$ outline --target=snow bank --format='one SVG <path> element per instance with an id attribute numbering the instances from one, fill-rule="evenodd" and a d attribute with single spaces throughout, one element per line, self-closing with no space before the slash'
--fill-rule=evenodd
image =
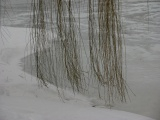
<path id="1" fill-rule="evenodd" d="M 58 95 L 58 93 L 55 87 L 51 85 L 47 88 L 43 88 L 39 87 L 35 78 L 26 73 L 21 70 L 20 63 L 20 59 L 24 57 L 27 50 L 26 45 L 28 42 L 26 38 L 25 38 L 29 33 L 28 29 L 20 28 L 15 28 L 7 27 L 10 34 L 10 39 L 0 46 L 0 85 L 0 120 L 153 120 L 153 119 L 138 115 L 126 112 L 107 109 L 105 108 L 99 108 L 91 107 L 90 102 L 87 98 L 79 95 L 75 95 L 75 96 L 71 93 L 66 91 L 63 97 L 64 99 L 64 103 Z"/>

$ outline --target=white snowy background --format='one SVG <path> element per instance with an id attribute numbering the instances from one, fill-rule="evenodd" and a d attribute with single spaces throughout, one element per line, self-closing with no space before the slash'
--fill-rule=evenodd
<path id="1" fill-rule="evenodd" d="M 123 6 L 122 11 L 122 15 L 124 35 L 126 42 L 127 75 L 127 80 L 128 84 L 136 96 L 131 95 L 131 102 L 128 101 L 126 104 L 116 103 L 112 109 L 105 108 L 100 100 L 93 97 L 91 98 L 77 94 L 75 95 L 69 91 L 65 91 L 64 96 L 64 101 L 59 97 L 56 89 L 53 85 L 49 85 L 49 88 L 44 88 L 38 87 L 37 81 L 35 77 L 23 71 L 22 60 L 30 52 L 26 46 L 29 40 L 29 11 L 27 2 L 30 0 L 11 0 L 12 9 L 8 8 L 10 17 L 9 21 L 4 18 L 4 25 L 2 28 L 3 39 L 0 37 L 0 120 L 154 120 L 160 120 L 160 1 L 153 1 L 149 2 L 149 7 L 148 9 L 146 1 L 133 0 L 124 0 L 122 3 Z M 83 22 L 83 38 L 87 37 L 87 23 Z M 97 107 L 91 107 L 94 103 Z"/>

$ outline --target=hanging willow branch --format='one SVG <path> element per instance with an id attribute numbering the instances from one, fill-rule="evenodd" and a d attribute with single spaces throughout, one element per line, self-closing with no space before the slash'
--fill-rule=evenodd
<path id="1" fill-rule="evenodd" d="M 58 11 L 57 16 L 57 25 L 58 33 L 57 33 L 62 45 L 61 47 L 63 55 L 62 57 L 64 64 L 65 68 L 64 68 L 66 71 L 67 77 L 71 85 L 73 90 L 75 90 L 75 86 L 78 91 L 79 91 L 80 88 L 82 88 L 82 75 L 83 75 L 81 71 L 80 55 L 80 51 L 78 43 L 78 37 L 76 32 L 76 27 L 74 24 L 75 19 L 74 18 L 72 12 L 72 4 L 71 0 L 68 0 L 68 2 L 63 2 L 65 1 L 58 0 L 57 3 L 58 3 L 57 7 Z M 68 18 L 68 21 L 65 19 Z"/>
<path id="2" fill-rule="evenodd" d="M 75 11 L 74 4 L 75 1 L 69 0 L 32 0 L 32 9 L 33 13 L 32 18 L 32 34 L 31 45 L 34 49 L 36 66 L 37 72 L 37 76 L 43 85 L 47 86 L 47 82 L 54 84 L 58 87 L 64 88 L 69 85 L 73 91 L 77 91 L 82 92 L 86 84 L 85 79 L 90 80 L 90 79 L 84 77 L 84 72 L 82 59 L 81 52 L 81 46 L 80 42 L 81 40 L 80 33 L 81 35 L 80 22 L 80 7 L 78 13 L 78 26 L 74 15 Z M 104 100 L 110 103 L 117 99 L 122 102 L 126 102 L 126 92 L 127 92 L 125 79 L 123 79 L 122 64 L 122 49 L 121 24 L 119 15 L 118 11 L 119 7 L 119 1 L 115 0 L 88 0 L 88 27 L 89 45 L 90 69 L 93 77 L 100 89 L 104 89 L 104 91 L 99 90 L 99 94 L 104 93 Z M 81 6 L 80 2 L 79 0 L 79 6 Z"/>
<path id="3" fill-rule="evenodd" d="M 67 1 L 59 0 L 52 1 L 46 0 L 48 1 L 40 0 L 34 0 L 33 3 L 32 8 L 34 15 L 33 13 L 32 38 L 32 44 L 34 48 L 35 57 L 37 73 L 37 77 L 40 78 L 41 83 L 45 85 L 47 84 L 46 81 L 53 83 L 58 87 L 64 87 L 66 82 L 66 78 L 70 83 L 71 88 L 72 86 L 73 91 L 78 91 L 82 90 L 83 79 L 84 79 L 81 66 L 80 54 L 80 50 L 78 40 L 78 35 L 76 26 L 74 22 L 75 21 L 74 17 L 72 13 L 72 4 L 71 0 Z M 55 32 L 57 36 L 55 40 L 55 38 L 51 38 L 50 36 L 54 36 Z M 49 22 L 51 27 L 47 26 L 47 22 Z M 51 34 L 48 34 L 49 31 L 51 31 Z"/>
<path id="4" fill-rule="evenodd" d="M 127 92 L 125 80 L 123 79 L 122 66 L 122 41 L 121 32 L 120 19 L 118 15 L 118 9 L 119 5 L 117 1 L 115 0 L 98 0 L 98 14 L 97 18 L 98 28 L 98 32 L 96 32 L 96 21 L 94 15 L 94 2 L 93 0 L 89 0 L 89 38 L 90 56 L 91 66 L 94 76 L 95 74 L 95 79 L 97 79 L 101 86 L 103 86 L 105 90 L 104 93 L 106 95 L 106 99 L 110 102 L 114 102 L 114 98 L 117 98 L 121 100 L 121 102 L 125 102 L 126 100 L 126 92 Z M 98 36 L 98 38 L 95 37 Z"/>

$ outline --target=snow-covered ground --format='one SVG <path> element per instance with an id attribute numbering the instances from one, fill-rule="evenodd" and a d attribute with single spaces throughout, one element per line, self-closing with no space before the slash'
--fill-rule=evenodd
<path id="1" fill-rule="evenodd" d="M 153 119 L 134 114 L 120 111 L 112 110 L 104 108 L 95 108 L 90 105 L 90 101 L 86 98 L 82 96 L 78 95 L 73 96 L 73 93 L 65 92 L 63 97 L 64 101 L 61 100 L 55 87 L 51 85 L 47 88 L 43 88 L 38 86 L 36 79 L 28 74 L 23 72 L 20 66 L 20 61 L 24 56 L 27 51 L 26 46 L 27 42 L 25 36 L 28 35 L 27 29 L 23 28 L 14 28 L 9 27 L 5 28 L 9 31 L 10 36 L 7 40 L 4 45 L 1 43 L 0 62 L 0 116 L 0 120 L 91 120 L 89 119 L 96 120 L 151 120 Z"/>
<path id="2" fill-rule="evenodd" d="M 124 36 L 126 40 L 127 74 L 127 80 L 128 84 L 136 96 L 131 95 L 131 101 L 126 104 L 122 104 L 118 103 L 111 109 L 103 108 L 100 101 L 96 99 L 92 99 L 85 97 L 81 95 L 73 95 L 73 93 L 69 91 L 65 91 L 63 98 L 64 100 L 60 98 L 56 89 L 53 85 L 50 85 L 49 88 L 43 88 L 38 86 L 36 78 L 27 73 L 23 72 L 22 61 L 21 61 L 29 52 L 26 46 L 28 43 L 29 31 L 28 26 L 29 18 L 29 14 L 25 7 L 17 7 L 20 5 L 13 5 L 14 10 L 13 17 L 11 14 L 11 22 L 7 22 L 4 24 L 10 27 L 4 27 L 3 35 L 7 38 L 0 39 L 0 120 L 91 120 L 147 120 L 160 119 L 160 63 L 160 6 L 160 2 L 149 2 L 149 18 L 148 15 L 147 6 L 146 2 L 135 2 L 124 0 L 127 2 L 123 2 L 123 13 L 122 11 L 124 26 Z M 87 36 L 85 25 L 88 23 L 84 23 L 82 20 L 84 26 L 83 37 Z M 98 104 L 99 107 L 92 107 L 92 104 Z"/>

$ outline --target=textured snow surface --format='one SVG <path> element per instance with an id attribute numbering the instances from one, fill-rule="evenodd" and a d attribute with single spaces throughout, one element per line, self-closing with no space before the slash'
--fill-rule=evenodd
<path id="1" fill-rule="evenodd" d="M 103 107 L 103 102 L 95 98 L 90 98 L 75 94 L 69 91 L 64 91 L 63 101 L 59 96 L 56 88 L 52 85 L 47 88 L 42 88 L 38 86 L 36 78 L 23 71 L 24 70 L 22 60 L 30 51 L 26 46 L 28 43 L 29 29 L 25 28 L 29 26 L 29 13 L 27 10 L 26 4 L 22 4 L 26 0 L 13 0 L 14 6 L 13 4 L 14 13 L 10 12 L 10 21 L 4 18 L 5 23 L 4 24 L 10 27 L 3 27 L 3 34 L 6 38 L 0 38 L 0 120 L 91 120 L 154 120 L 160 120 L 160 56 L 160 2 L 155 1 L 149 2 L 149 18 L 147 9 L 148 10 L 146 2 L 142 2 L 129 0 L 125 0 L 123 3 L 122 15 L 124 34 L 126 41 L 127 74 L 127 80 L 128 84 L 136 96 L 131 95 L 131 102 L 124 104 L 119 103 L 115 104 L 111 110 Z M 88 16 L 84 12 L 82 21 L 83 31 L 82 30 L 83 39 L 87 39 L 87 23 L 85 19 Z M 93 108 L 92 105 L 98 106 Z M 29 65 L 24 67 L 29 68 Z"/>
<path id="2" fill-rule="evenodd" d="M 32 77 L 28 74 L 22 71 L 20 65 L 20 59 L 24 57 L 24 51 L 28 52 L 25 48 L 27 42 L 25 40 L 25 34 L 27 33 L 25 28 L 11 28 L 7 27 L 10 33 L 10 40 L 8 37 L 8 41 L 3 46 L 1 43 L 0 52 L 1 50 L 0 59 L 0 116 L 0 120 L 151 120 L 153 119 L 142 116 L 126 112 L 112 110 L 105 108 L 95 108 L 90 105 L 90 101 L 86 98 L 82 96 L 78 95 L 74 95 L 68 91 L 65 92 L 63 97 L 64 99 L 64 103 L 60 98 L 55 87 L 51 85 L 47 88 L 43 88 L 39 87 L 37 83 L 36 78 Z"/>

